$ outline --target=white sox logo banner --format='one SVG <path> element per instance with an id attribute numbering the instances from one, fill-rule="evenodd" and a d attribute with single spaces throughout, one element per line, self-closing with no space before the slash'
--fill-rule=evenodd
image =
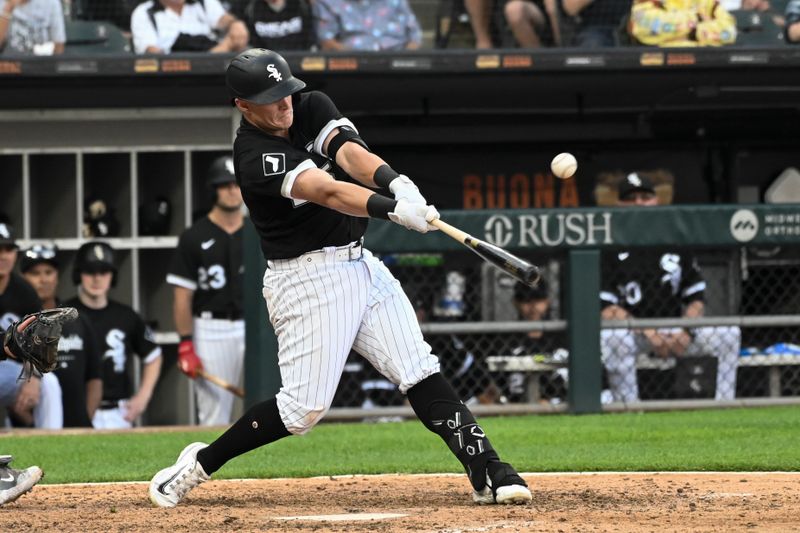
<path id="1" fill-rule="evenodd" d="M 265 176 L 269 176 L 281 174 L 285 173 L 285 154 L 281 153 L 264 153 L 262 156 L 262 161 L 264 173 Z"/>

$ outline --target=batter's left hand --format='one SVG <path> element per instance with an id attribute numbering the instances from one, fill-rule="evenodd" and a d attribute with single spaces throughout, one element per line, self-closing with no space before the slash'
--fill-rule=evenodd
<path id="1" fill-rule="evenodd" d="M 393 193 L 395 201 L 403 199 L 412 204 L 427 204 L 427 201 L 412 180 L 405 175 L 401 174 L 391 182 L 389 186 L 390 191 Z"/>

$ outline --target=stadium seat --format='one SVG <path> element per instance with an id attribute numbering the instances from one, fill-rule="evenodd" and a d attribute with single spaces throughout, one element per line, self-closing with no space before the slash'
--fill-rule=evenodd
<path id="1" fill-rule="evenodd" d="M 736 45 L 761 46 L 759 45 L 768 46 L 783 45 L 784 41 L 783 28 L 777 24 L 774 19 L 774 15 L 768 12 L 761 12 L 749 10 L 734 10 L 730 12 L 736 18 L 737 34 Z"/>
<path id="2" fill-rule="evenodd" d="M 123 34 L 121 30 L 112 24 L 107 22 L 75 20 L 65 20 L 65 26 L 66 34 L 65 55 L 119 54 L 131 53 L 131 47 L 129 39 Z"/>

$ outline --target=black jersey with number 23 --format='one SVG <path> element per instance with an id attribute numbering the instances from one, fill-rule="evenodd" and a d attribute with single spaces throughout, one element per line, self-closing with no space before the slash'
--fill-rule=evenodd
<path id="1" fill-rule="evenodd" d="M 177 249 L 172 259 L 167 279 L 169 283 L 194 291 L 192 302 L 192 311 L 195 316 L 201 316 L 203 312 L 209 312 L 219 315 L 233 317 L 242 316 L 242 302 L 243 267 L 242 258 L 242 228 L 230 235 L 206 216 L 200 219 L 181 235 Z"/>

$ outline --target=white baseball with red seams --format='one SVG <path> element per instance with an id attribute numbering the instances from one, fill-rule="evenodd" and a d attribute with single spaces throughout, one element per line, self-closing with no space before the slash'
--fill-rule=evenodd
<path id="1" fill-rule="evenodd" d="M 554 157 L 551 163 L 551 170 L 556 177 L 563 179 L 567 179 L 573 176 L 577 170 L 577 160 L 572 154 L 564 152 L 566 153 L 561 153 Z"/>

